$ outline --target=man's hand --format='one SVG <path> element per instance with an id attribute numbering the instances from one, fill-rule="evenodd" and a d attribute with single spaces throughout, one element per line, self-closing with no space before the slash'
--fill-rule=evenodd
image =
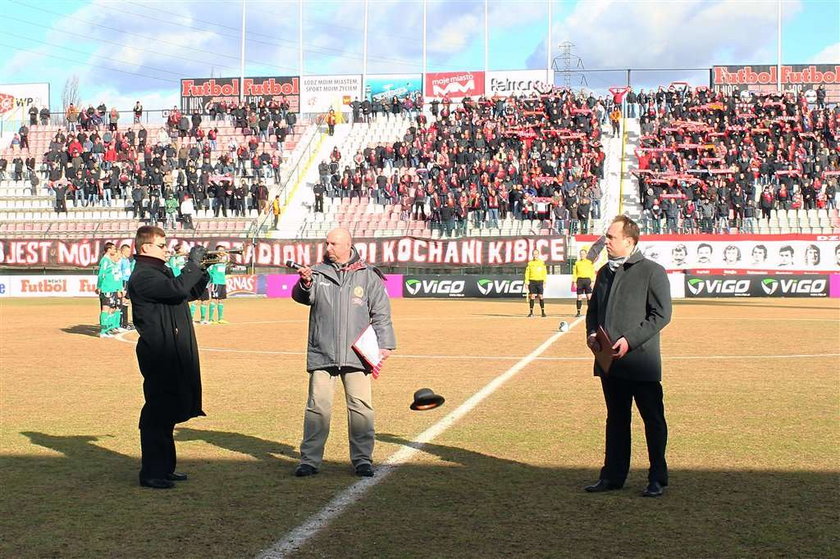
<path id="1" fill-rule="evenodd" d="M 382 348 L 380 350 L 380 357 L 382 361 L 386 360 L 391 354 L 393 350 Z"/>
<path id="2" fill-rule="evenodd" d="M 195 245 L 190 249 L 188 257 L 188 261 L 196 264 L 201 267 L 204 259 L 205 259 L 207 251 L 205 247 L 200 245 Z"/>
<path id="3" fill-rule="evenodd" d="M 587 336 L 587 345 L 591 351 L 596 352 L 600 351 L 601 347 L 597 339 L 597 335 L 594 333 Z"/>
<path id="4" fill-rule="evenodd" d="M 305 266 L 298 269 L 298 273 L 301 279 L 301 284 L 302 282 L 303 287 L 308 288 L 312 285 L 312 267 Z"/>
<path id="5" fill-rule="evenodd" d="M 613 352 L 613 359 L 620 359 L 626 355 L 630 348 L 626 338 L 622 337 L 612 346 Z"/>

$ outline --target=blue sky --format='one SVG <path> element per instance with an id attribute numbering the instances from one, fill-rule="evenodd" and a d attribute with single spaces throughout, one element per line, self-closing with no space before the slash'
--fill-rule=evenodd
<path id="1" fill-rule="evenodd" d="M 63 85 L 69 76 L 79 76 L 81 100 L 129 109 L 137 98 L 148 108 L 164 108 L 176 103 L 180 78 L 239 75 L 240 2 L 167 1 L 163 2 L 95 0 L 82 1 L 0 0 L 3 14 L 0 24 L 0 83 L 50 82 L 52 108 L 59 108 Z M 575 2 L 552 2 L 554 55 L 560 42 L 570 40 L 586 68 L 704 68 L 715 64 L 776 63 L 777 1 L 705 0 L 638 1 L 582 0 Z M 364 1 L 304 1 L 304 65 L 306 74 L 362 73 Z M 484 1 L 429 0 L 427 4 L 427 58 L 429 71 L 481 70 L 484 65 Z M 489 0 L 488 7 L 490 33 L 489 70 L 545 68 L 548 5 L 546 1 Z M 422 1 L 369 0 L 367 73 L 410 73 L 422 70 Z M 246 75 L 297 75 L 298 66 L 298 1 L 246 1 Z M 783 1 L 783 63 L 840 62 L 840 2 L 833 0 Z M 638 78 L 665 83 L 681 79 L 702 83 L 702 72 L 637 73 Z M 620 73 L 588 73 L 589 87 L 619 85 L 625 76 Z"/>

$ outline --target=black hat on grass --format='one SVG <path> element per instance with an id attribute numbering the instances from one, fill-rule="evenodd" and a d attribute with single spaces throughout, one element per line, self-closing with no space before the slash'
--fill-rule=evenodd
<path id="1" fill-rule="evenodd" d="M 414 400 L 410 407 L 411 410 L 418 411 L 430 410 L 440 406 L 445 402 L 445 398 L 443 396 L 437 395 L 429 388 L 421 388 L 414 393 Z"/>

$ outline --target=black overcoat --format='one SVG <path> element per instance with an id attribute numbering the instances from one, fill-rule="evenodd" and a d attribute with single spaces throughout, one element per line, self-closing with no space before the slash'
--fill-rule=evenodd
<path id="1" fill-rule="evenodd" d="M 671 321 L 672 307 L 669 282 L 664 267 L 644 257 L 641 252 L 635 251 L 613 275 L 606 264 L 598 272 L 586 315 L 587 335 L 597 331 L 598 326 L 603 326 L 613 343 L 623 336 L 627 341 L 630 349 L 623 358 L 614 361 L 609 371 L 609 376 L 638 381 L 661 381 L 660 331 Z M 594 368 L 595 376 L 602 376 L 603 372 L 596 362 Z"/>
<path id="2" fill-rule="evenodd" d="M 140 336 L 136 349 L 139 367 L 144 379 L 143 387 L 146 404 L 145 414 L 151 421 L 174 424 L 185 421 L 193 417 L 205 415 L 202 409 L 202 394 L 198 348 L 188 301 L 196 299 L 206 287 L 210 276 L 195 263 L 187 262 L 177 279 L 160 259 L 137 255 L 135 268 L 129 279 L 127 289 L 132 305 L 134 324 Z"/>

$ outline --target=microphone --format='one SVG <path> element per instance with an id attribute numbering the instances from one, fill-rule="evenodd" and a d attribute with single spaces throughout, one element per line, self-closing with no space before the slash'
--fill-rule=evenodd
<path id="1" fill-rule="evenodd" d="M 285 261 L 285 266 L 292 269 L 297 270 L 302 269 L 300 268 L 306 267 L 302 264 L 297 263 L 293 260 L 290 259 Z"/>

